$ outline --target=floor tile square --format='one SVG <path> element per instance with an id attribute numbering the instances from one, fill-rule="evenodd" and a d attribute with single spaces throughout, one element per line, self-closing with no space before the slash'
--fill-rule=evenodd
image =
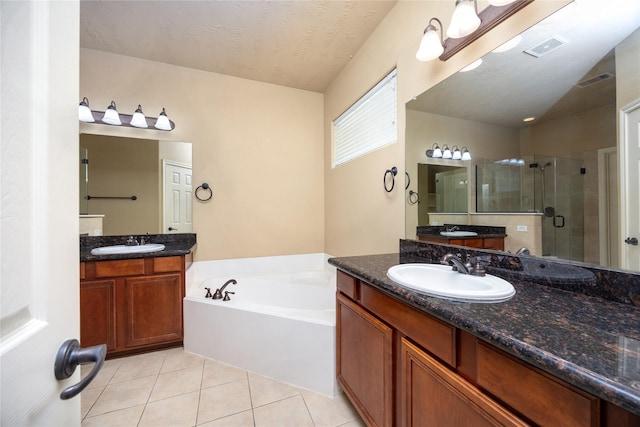
<path id="1" fill-rule="evenodd" d="M 155 376 L 148 377 L 107 385 L 102 393 L 89 412 L 88 416 L 92 416 L 130 407 L 146 404 L 156 380 Z"/>
<path id="2" fill-rule="evenodd" d="M 203 366 L 195 366 L 189 368 L 163 373 L 159 375 L 152 391 L 149 401 L 152 402 L 190 392 L 199 391 L 201 386 L 203 371 Z"/>
<path id="3" fill-rule="evenodd" d="M 287 399 L 259 407 L 254 409 L 255 427 L 262 427 L 291 426 L 302 427 L 314 427 L 314 425 L 301 394 Z"/>
<path id="4" fill-rule="evenodd" d="M 139 405 L 133 407 L 114 411 L 99 415 L 85 418 L 80 425 L 83 427 L 135 427 L 137 426 L 144 409 L 144 405 Z"/>
<path id="5" fill-rule="evenodd" d="M 202 384 L 202 389 L 214 386 L 237 381 L 243 379 L 247 380 L 247 371 L 219 362 L 211 360 L 207 360 L 204 365 L 204 370 Z"/>
<path id="6" fill-rule="evenodd" d="M 318 426 L 337 426 L 359 418 L 358 413 L 344 394 L 341 394 L 334 398 L 327 397 L 313 392 L 305 391 L 302 395 L 315 425 Z"/>
<path id="7" fill-rule="evenodd" d="M 153 402 L 147 404 L 145 408 L 138 426 L 143 427 L 149 426 L 152 427 L 164 426 L 179 427 L 190 427 L 195 425 L 198 409 L 199 395 L 199 391 L 185 394 Z"/>
<path id="8" fill-rule="evenodd" d="M 251 399 L 253 407 L 257 407 L 297 395 L 299 395 L 301 391 L 297 387 L 284 383 L 275 380 L 267 377 L 252 373 L 249 373 L 249 382 L 251 394 Z"/>
<path id="9" fill-rule="evenodd" d="M 245 411 L 251 408 L 248 380 L 246 379 L 224 384 L 201 390 L 197 422 L 202 423 L 219 419 L 220 418 Z"/>

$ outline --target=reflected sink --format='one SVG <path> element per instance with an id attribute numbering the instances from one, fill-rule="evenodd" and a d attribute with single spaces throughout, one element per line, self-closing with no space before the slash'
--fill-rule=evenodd
<path id="1" fill-rule="evenodd" d="M 147 253 L 152 252 L 161 251 L 165 249 L 165 244 L 145 244 L 143 245 L 132 246 L 122 245 L 118 245 L 101 247 L 92 249 L 91 252 L 92 255 L 107 255 L 122 254 L 143 253 Z"/>
<path id="2" fill-rule="evenodd" d="M 443 236 L 450 237 L 467 237 L 476 236 L 479 234 L 478 233 L 470 231 L 443 231 L 439 233 Z"/>
<path id="3" fill-rule="evenodd" d="M 451 266 L 432 264 L 425 264 L 416 263 L 398 265 L 391 267 L 386 274 L 391 280 L 403 286 L 436 297 L 458 301 L 492 303 L 506 301 L 515 295 L 515 289 L 510 283 L 501 278 L 487 274 L 482 277 L 462 274 L 452 270 Z"/>

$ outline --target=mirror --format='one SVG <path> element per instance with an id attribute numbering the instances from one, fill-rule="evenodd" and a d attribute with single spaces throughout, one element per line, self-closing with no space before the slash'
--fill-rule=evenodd
<path id="1" fill-rule="evenodd" d="M 598 204 L 607 202 L 614 210 L 607 226 L 616 229 L 617 199 L 605 200 L 597 191 L 602 178 L 610 188 L 604 196 L 615 196 L 617 189 L 616 163 L 617 119 L 616 87 L 623 84 L 616 70 L 616 46 L 640 30 L 640 5 L 636 2 L 617 0 L 603 7 L 601 2 L 585 0 L 569 4 L 522 34 L 518 46 L 505 52 L 487 54 L 478 69 L 456 73 L 406 104 L 406 169 L 411 178 L 418 176 L 420 165 L 428 161 L 451 166 L 451 160 L 428 159 L 424 153 L 434 145 L 465 146 L 471 151 L 472 161 L 454 163 L 468 169 L 469 213 L 534 212 L 542 218 L 542 254 L 591 263 L 602 263 L 596 246 L 594 258 L 586 254 L 598 239 L 601 216 Z M 425 220 L 422 204 L 424 197 L 418 204 L 406 203 L 407 238 L 416 238 L 409 232 Z M 551 244 L 569 246 L 566 252 L 552 252 Z M 618 266 L 615 252 L 605 265 Z M 563 207 L 563 201 L 574 201 L 579 206 Z M 616 252 L 617 242 L 609 242 L 612 251 Z M 559 228 L 559 217 L 564 217 L 565 223 Z M 415 183 L 407 191 L 416 191 Z M 572 221 L 572 213 L 580 220 Z M 522 121 L 532 116 L 534 121 Z"/>
<path id="2" fill-rule="evenodd" d="M 106 235 L 188 233 L 192 232 L 191 213 L 191 143 L 89 134 L 82 133 L 79 138 L 80 152 L 80 196 L 81 234 Z M 96 218 L 99 223 L 101 218 L 102 225 L 94 225 Z"/>

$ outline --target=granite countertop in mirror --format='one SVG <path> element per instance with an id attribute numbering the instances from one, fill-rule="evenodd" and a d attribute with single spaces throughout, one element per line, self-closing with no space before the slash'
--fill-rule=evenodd
<path id="1" fill-rule="evenodd" d="M 387 278 L 387 270 L 393 265 L 410 262 L 424 262 L 404 253 L 400 248 L 403 255 L 395 254 L 332 258 L 329 263 L 366 282 L 387 294 L 472 334 L 489 343 L 583 390 L 640 415 L 640 307 L 613 301 L 597 296 L 574 292 L 531 281 L 510 280 L 516 290 L 515 296 L 506 302 L 492 304 L 480 303 L 460 303 L 428 296 L 399 285 Z M 640 275 L 635 275 L 636 285 L 640 283 Z"/>
<path id="2" fill-rule="evenodd" d="M 439 239 L 446 240 L 475 239 L 483 238 L 506 237 L 506 227 L 498 226 L 465 225 L 460 224 L 446 224 L 442 226 L 418 226 L 415 233 L 419 236 L 428 236 Z M 446 231 L 450 231 L 451 227 L 457 227 L 458 230 L 463 231 L 470 231 L 478 234 L 474 236 L 466 236 L 462 237 L 458 236 L 444 236 L 439 233 Z"/>
<path id="3" fill-rule="evenodd" d="M 141 253 L 99 255 L 92 255 L 91 250 L 98 247 L 117 245 L 124 245 L 130 235 L 114 236 L 80 236 L 80 261 L 97 261 L 108 260 L 131 259 L 154 257 L 162 257 L 184 255 L 191 253 L 197 244 L 196 233 L 180 233 L 178 234 L 133 235 L 132 236 L 137 239 L 143 236 L 148 243 L 160 243 L 165 245 L 165 249 L 161 251 Z"/>

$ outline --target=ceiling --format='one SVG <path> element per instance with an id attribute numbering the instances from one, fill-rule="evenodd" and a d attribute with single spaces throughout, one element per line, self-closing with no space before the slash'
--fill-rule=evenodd
<path id="1" fill-rule="evenodd" d="M 239 0 L 233 1 L 114 1 L 82 0 L 80 4 L 80 47 L 134 57 L 322 93 L 340 72 L 395 4 L 397 0 L 368 0 L 350 1 L 342 0 L 266 1 Z"/>
<path id="2" fill-rule="evenodd" d="M 537 120 L 531 124 L 551 119 L 567 112 L 575 112 L 615 103 L 615 78 L 607 79 L 586 88 L 578 88 L 575 84 L 586 78 L 609 72 L 615 76 L 615 60 L 612 49 L 640 26 L 640 0 L 607 0 L 605 8 L 601 0 L 577 0 L 523 33 L 521 42 L 515 49 L 502 53 L 488 53 L 483 59 L 483 63 L 473 71 L 458 72 L 410 102 L 407 108 L 505 127 L 519 128 L 531 125 L 521 121 L 526 117 L 534 116 Z M 523 52 L 546 41 L 552 37 L 559 37 L 567 43 L 538 58 Z"/>

